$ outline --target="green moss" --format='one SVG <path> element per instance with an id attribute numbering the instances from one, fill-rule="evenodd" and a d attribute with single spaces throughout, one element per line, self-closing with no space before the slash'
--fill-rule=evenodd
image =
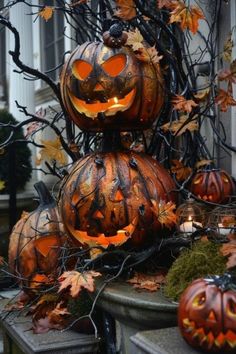
<path id="1" fill-rule="evenodd" d="M 221 255 L 219 251 L 220 245 L 210 242 L 206 242 L 198 241 L 193 247 L 192 249 L 185 249 L 172 265 L 167 275 L 167 284 L 164 290 L 165 295 L 170 298 L 177 301 L 184 290 L 193 280 L 199 278 L 204 277 L 208 275 L 221 274 L 225 272 L 226 268 L 227 258 Z"/>

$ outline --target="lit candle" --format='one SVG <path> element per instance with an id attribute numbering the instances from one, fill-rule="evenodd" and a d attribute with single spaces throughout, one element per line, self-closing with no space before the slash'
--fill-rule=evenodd
<path id="1" fill-rule="evenodd" d="M 186 221 L 180 225 L 180 228 L 179 226 L 181 232 L 186 233 L 192 233 L 196 231 L 198 229 L 194 227 L 193 224 L 198 225 L 196 226 L 202 227 L 202 224 L 199 222 L 193 221 L 191 217 L 190 218 L 189 216 L 188 221 Z"/>

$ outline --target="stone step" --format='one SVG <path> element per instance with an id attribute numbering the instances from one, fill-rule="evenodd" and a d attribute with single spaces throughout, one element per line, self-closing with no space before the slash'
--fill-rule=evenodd
<path id="1" fill-rule="evenodd" d="M 128 354 L 193 354 L 204 353 L 192 348 L 186 343 L 180 334 L 178 327 L 171 327 L 169 328 L 161 329 L 157 330 L 143 331 L 139 332 L 135 335 L 130 338 L 131 342 L 135 345 L 135 349 L 133 352 Z"/>

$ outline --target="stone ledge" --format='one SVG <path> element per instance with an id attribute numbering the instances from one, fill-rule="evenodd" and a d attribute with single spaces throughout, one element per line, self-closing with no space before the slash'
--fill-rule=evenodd
<path id="1" fill-rule="evenodd" d="M 138 332 L 138 333 L 130 338 L 131 342 L 135 345 L 135 354 L 198 354 L 203 352 L 192 348 L 186 343 L 180 334 L 178 327 L 170 327 L 170 328 L 155 330 Z"/>

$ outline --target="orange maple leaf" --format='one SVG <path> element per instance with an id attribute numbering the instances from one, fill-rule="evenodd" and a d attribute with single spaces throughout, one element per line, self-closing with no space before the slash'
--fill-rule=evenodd
<path id="1" fill-rule="evenodd" d="M 228 91 L 222 90 L 224 89 L 219 89 L 219 93 L 215 98 L 215 103 L 219 105 L 220 107 L 220 111 L 225 112 L 228 110 L 228 106 L 235 106 L 236 104 L 236 99 L 235 101 L 233 97 L 230 88 Z"/>
<path id="2" fill-rule="evenodd" d="M 171 172 L 175 174 L 178 181 L 183 181 L 187 179 L 191 173 L 193 168 L 185 166 L 181 161 L 177 160 L 172 160 L 172 164 L 173 166 L 171 168 Z"/>
<path id="3" fill-rule="evenodd" d="M 189 6 L 191 7 L 186 6 L 184 2 L 182 1 L 173 1 L 172 4 L 172 9 L 173 9 L 170 14 L 170 23 L 178 22 L 179 23 L 182 30 L 187 29 L 189 29 L 194 35 L 197 31 L 199 26 L 199 22 L 197 22 L 201 19 L 205 19 L 205 17 L 203 13 L 199 7 L 195 6 Z"/>
<path id="4" fill-rule="evenodd" d="M 151 62 L 154 64 L 158 64 L 163 57 L 164 56 L 159 55 L 155 47 L 155 46 L 147 48 L 144 47 L 139 49 L 135 54 L 138 59 L 145 62 Z"/>
<path id="5" fill-rule="evenodd" d="M 150 275 L 142 273 L 139 273 L 135 272 L 134 277 L 128 280 L 127 282 L 134 285 L 132 286 L 137 289 L 144 289 L 150 291 L 156 291 L 161 287 L 159 286 L 165 282 L 165 275 L 160 272 L 154 275 Z"/>
<path id="6" fill-rule="evenodd" d="M 39 17 L 40 15 L 46 22 L 52 17 L 54 10 L 54 8 L 49 6 L 45 6 L 39 13 Z"/>
<path id="7" fill-rule="evenodd" d="M 186 100 L 184 96 L 180 95 L 174 95 L 176 96 L 172 98 L 172 103 L 175 110 L 183 111 L 186 112 L 190 113 L 192 110 L 192 108 L 198 106 L 198 104 L 192 100 Z"/>
<path id="8" fill-rule="evenodd" d="M 198 123 L 196 119 L 197 116 L 194 116 L 191 121 L 188 121 L 188 116 L 184 115 L 182 115 L 179 120 L 174 121 L 169 123 L 164 124 L 161 128 L 162 130 L 166 132 L 169 131 L 177 136 L 179 136 L 186 132 L 187 130 L 191 132 L 199 129 L 199 127 Z"/>
<path id="9" fill-rule="evenodd" d="M 133 19 L 135 16 L 136 18 L 136 6 L 133 0 L 116 0 L 116 9 L 117 9 L 114 14 L 116 16 L 120 18 L 125 21 Z"/>
<path id="10" fill-rule="evenodd" d="M 81 273 L 77 271 L 67 271 L 62 274 L 58 279 L 61 284 L 59 289 L 58 292 L 60 292 L 64 289 L 70 287 L 70 293 L 72 297 L 77 297 L 82 289 L 82 288 L 86 289 L 91 292 L 95 291 L 94 290 L 94 278 L 102 275 L 101 274 L 101 273 L 93 271 L 86 271 L 82 273 Z"/>

